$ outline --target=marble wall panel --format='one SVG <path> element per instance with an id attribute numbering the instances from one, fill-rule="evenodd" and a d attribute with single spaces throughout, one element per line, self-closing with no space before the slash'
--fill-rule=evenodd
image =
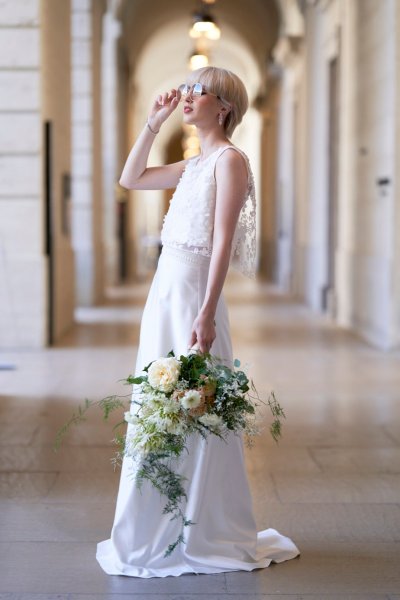
<path id="1" fill-rule="evenodd" d="M 5 195 L 9 197 L 18 196 L 27 196 L 40 194 L 42 183 L 42 157 L 39 154 L 31 156 L 17 155 L 4 155 L 0 156 L 0 197 Z"/>
<path id="2" fill-rule="evenodd" d="M 5 270 L 6 277 L 2 278 L 4 282 L 1 296 L 5 300 L 1 311 L 0 326 L 0 347 L 42 347 L 46 341 L 46 321 L 45 317 L 46 305 L 46 295 L 44 294 L 46 277 L 46 261 L 44 257 L 28 260 L 25 256 L 23 260 L 8 259 L 6 263 L 0 264 L 0 271 L 3 276 Z"/>
<path id="3" fill-rule="evenodd" d="M 37 26 L 39 22 L 40 3 L 39 0 L 0 0 L 0 26 Z"/>
<path id="4" fill-rule="evenodd" d="M 74 208 L 85 206 L 91 206 L 93 202 L 92 193 L 93 195 L 92 184 L 92 180 L 86 176 L 80 177 L 75 176 L 72 183 L 72 193 Z"/>
<path id="5" fill-rule="evenodd" d="M 0 154 L 13 153 L 36 153 L 40 151 L 41 147 L 41 120 L 38 112 L 23 113 L 7 112 L 0 112 L 0 129 L 1 133 L 0 140 Z"/>
<path id="6" fill-rule="evenodd" d="M 72 91 L 73 95 L 78 94 L 82 94 L 86 95 L 92 93 L 92 80 L 90 76 L 90 71 L 86 67 L 82 68 L 79 68 L 79 65 L 76 65 L 72 72 Z"/>
<path id="7" fill-rule="evenodd" d="M 90 206 L 81 206 L 73 208 L 72 215 L 72 230 L 73 244 L 75 251 L 78 248 L 90 248 L 92 241 L 92 212 Z"/>
<path id="8" fill-rule="evenodd" d="M 42 247 L 42 213 L 39 196 L 35 199 L 13 199 L 8 201 L 4 200 L 0 201 L 0 245 L 1 251 L 5 257 L 30 256 L 33 254 L 40 254 Z"/>
<path id="9" fill-rule="evenodd" d="M 91 151 L 93 146 L 92 133 L 92 127 L 90 123 L 80 123 L 72 125 L 72 142 L 74 151 Z"/>
<path id="10" fill-rule="evenodd" d="M 0 71 L 0 110 L 12 110 L 16 111 L 27 110 L 40 110 L 40 75 L 38 71 L 17 70 L 17 71 Z"/>
<path id="11" fill-rule="evenodd" d="M 0 40 L 0 67 L 13 68 L 35 68 L 39 67 L 40 61 L 40 31 L 35 28 L 9 28 L 4 28 L 1 33 Z"/>
<path id="12" fill-rule="evenodd" d="M 86 39 L 90 38 L 92 31 L 91 12 L 80 12 L 74 11 L 71 22 L 73 35 L 75 39 Z"/>
<path id="13" fill-rule="evenodd" d="M 80 40 L 74 40 L 72 44 L 72 62 L 73 66 L 84 67 L 90 68 L 92 64 L 92 46 L 90 41 L 83 40 L 79 39 Z"/>
<path id="14" fill-rule="evenodd" d="M 76 150 L 72 157 L 72 168 L 75 176 L 79 178 L 83 176 L 91 177 L 93 169 L 92 160 L 92 156 L 90 152 L 83 150 L 80 151 Z"/>
<path id="15" fill-rule="evenodd" d="M 75 124 L 79 122 L 79 123 L 86 122 L 90 121 L 92 117 L 92 99 L 91 95 L 85 95 L 74 95 L 72 103 L 72 118 Z"/>
<path id="16" fill-rule="evenodd" d="M 74 12 L 85 12 L 90 10 L 92 5 L 92 0 L 71 0 L 71 8 L 72 8 Z"/>

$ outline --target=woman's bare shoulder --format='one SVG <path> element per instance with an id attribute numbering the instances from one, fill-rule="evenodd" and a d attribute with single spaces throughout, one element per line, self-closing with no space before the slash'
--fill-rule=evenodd
<path id="1" fill-rule="evenodd" d="M 222 177 L 228 172 L 232 173 L 232 172 L 236 173 L 240 177 L 248 177 L 249 173 L 249 163 L 246 154 L 240 149 L 232 145 L 224 148 L 217 158 L 215 173 L 216 176 L 221 175 Z"/>

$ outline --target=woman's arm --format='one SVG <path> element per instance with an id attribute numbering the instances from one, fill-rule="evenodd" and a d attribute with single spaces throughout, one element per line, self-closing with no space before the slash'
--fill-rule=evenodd
<path id="1" fill-rule="evenodd" d="M 228 149 L 217 159 L 216 168 L 217 192 L 212 253 L 205 296 L 202 307 L 193 325 L 190 347 L 197 343 L 201 352 L 209 352 L 216 335 L 214 321 L 217 306 L 229 266 L 232 243 L 238 219 L 246 194 L 248 182 L 248 173 L 244 158 L 236 150 Z"/>
<path id="2" fill-rule="evenodd" d="M 150 127 L 146 124 L 136 141 L 130 152 L 124 167 L 119 181 L 120 185 L 128 189 L 168 189 L 176 186 L 181 176 L 187 161 L 185 160 L 168 165 L 148 168 L 147 165 L 149 153 L 156 135 L 163 123 L 177 107 L 179 103 L 180 95 L 179 91 L 173 89 L 170 93 L 166 93 L 157 97 L 149 113 L 148 122 Z"/>

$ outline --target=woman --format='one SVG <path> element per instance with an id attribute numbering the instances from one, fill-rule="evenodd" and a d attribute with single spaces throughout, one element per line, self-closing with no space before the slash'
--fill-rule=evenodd
<path id="1" fill-rule="evenodd" d="M 194 345 L 202 352 L 211 352 L 232 366 L 232 353 L 227 310 L 221 293 L 230 261 L 236 256 L 241 272 L 253 274 L 255 261 L 255 212 L 254 185 L 247 157 L 230 142 L 229 138 L 248 108 L 247 93 L 241 80 L 230 71 L 212 67 L 206 67 L 191 73 L 185 85 L 159 96 L 151 108 L 147 122 L 130 153 L 120 179 L 121 185 L 129 189 L 167 189 L 176 187 L 162 230 L 163 249 L 143 314 L 136 370 L 139 375 L 145 365 L 173 350 L 178 357 Z M 114 523 L 110 539 L 98 544 L 97 559 L 106 573 L 143 577 L 162 577 L 187 573 L 216 573 L 238 570 L 252 570 L 295 557 L 300 553 L 291 540 L 270 529 L 257 533 L 250 492 L 246 475 L 241 437 L 232 433 L 226 442 L 211 434 L 206 441 L 197 434 L 190 437 L 187 450 L 175 470 L 186 478 L 187 503 L 184 509 L 186 518 L 196 524 L 185 528 L 184 540 L 169 557 L 164 557 L 165 549 L 180 534 L 180 523 L 163 513 L 164 499 L 149 484 L 138 491 L 132 476 L 132 460 L 124 457 Z M 165 166 L 147 168 L 148 155 L 154 140 L 163 123 L 179 105 L 180 100 L 184 100 L 183 119 L 186 124 L 196 125 L 202 152 L 196 157 Z"/>

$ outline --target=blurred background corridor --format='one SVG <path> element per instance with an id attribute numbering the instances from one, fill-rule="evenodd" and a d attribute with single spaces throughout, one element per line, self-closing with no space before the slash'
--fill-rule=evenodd
<path id="1" fill-rule="evenodd" d="M 0 0 L 0 600 L 176 599 L 268 598 L 344 600 L 400 600 L 400 195 L 396 175 L 400 170 L 400 0 Z M 142 308 L 159 253 L 161 225 L 173 191 L 127 191 L 117 184 L 125 161 L 155 96 L 184 82 L 189 71 L 207 63 L 237 72 L 249 91 L 250 109 L 231 140 L 249 155 L 256 181 L 258 274 L 255 282 L 233 272 L 228 276 L 227 291 L 235 354 L 247 367 L 261 393 L 274 389 L 287 412 L 283 441 L 276 448 L 266 434 L 246 456 L 259 526 L 277 528 L 294 540 L 302 552 L 300 559 L 259 572 L 147 582 L 106 576 L 95 561 L 95 543 L 109 536 L 120 473 L 111 471 L 111 430 L 98 418 L 72 432 L 58 455 L 51 450 L 56 431 L 85 396 L 96 399 L 118 390 L 118 382 L 134 368 Z M 177 161 L 200 152 L 195 130 L 183 126 L 179 107 L 158 134 L 150 156 L 150 165 Z"/>

